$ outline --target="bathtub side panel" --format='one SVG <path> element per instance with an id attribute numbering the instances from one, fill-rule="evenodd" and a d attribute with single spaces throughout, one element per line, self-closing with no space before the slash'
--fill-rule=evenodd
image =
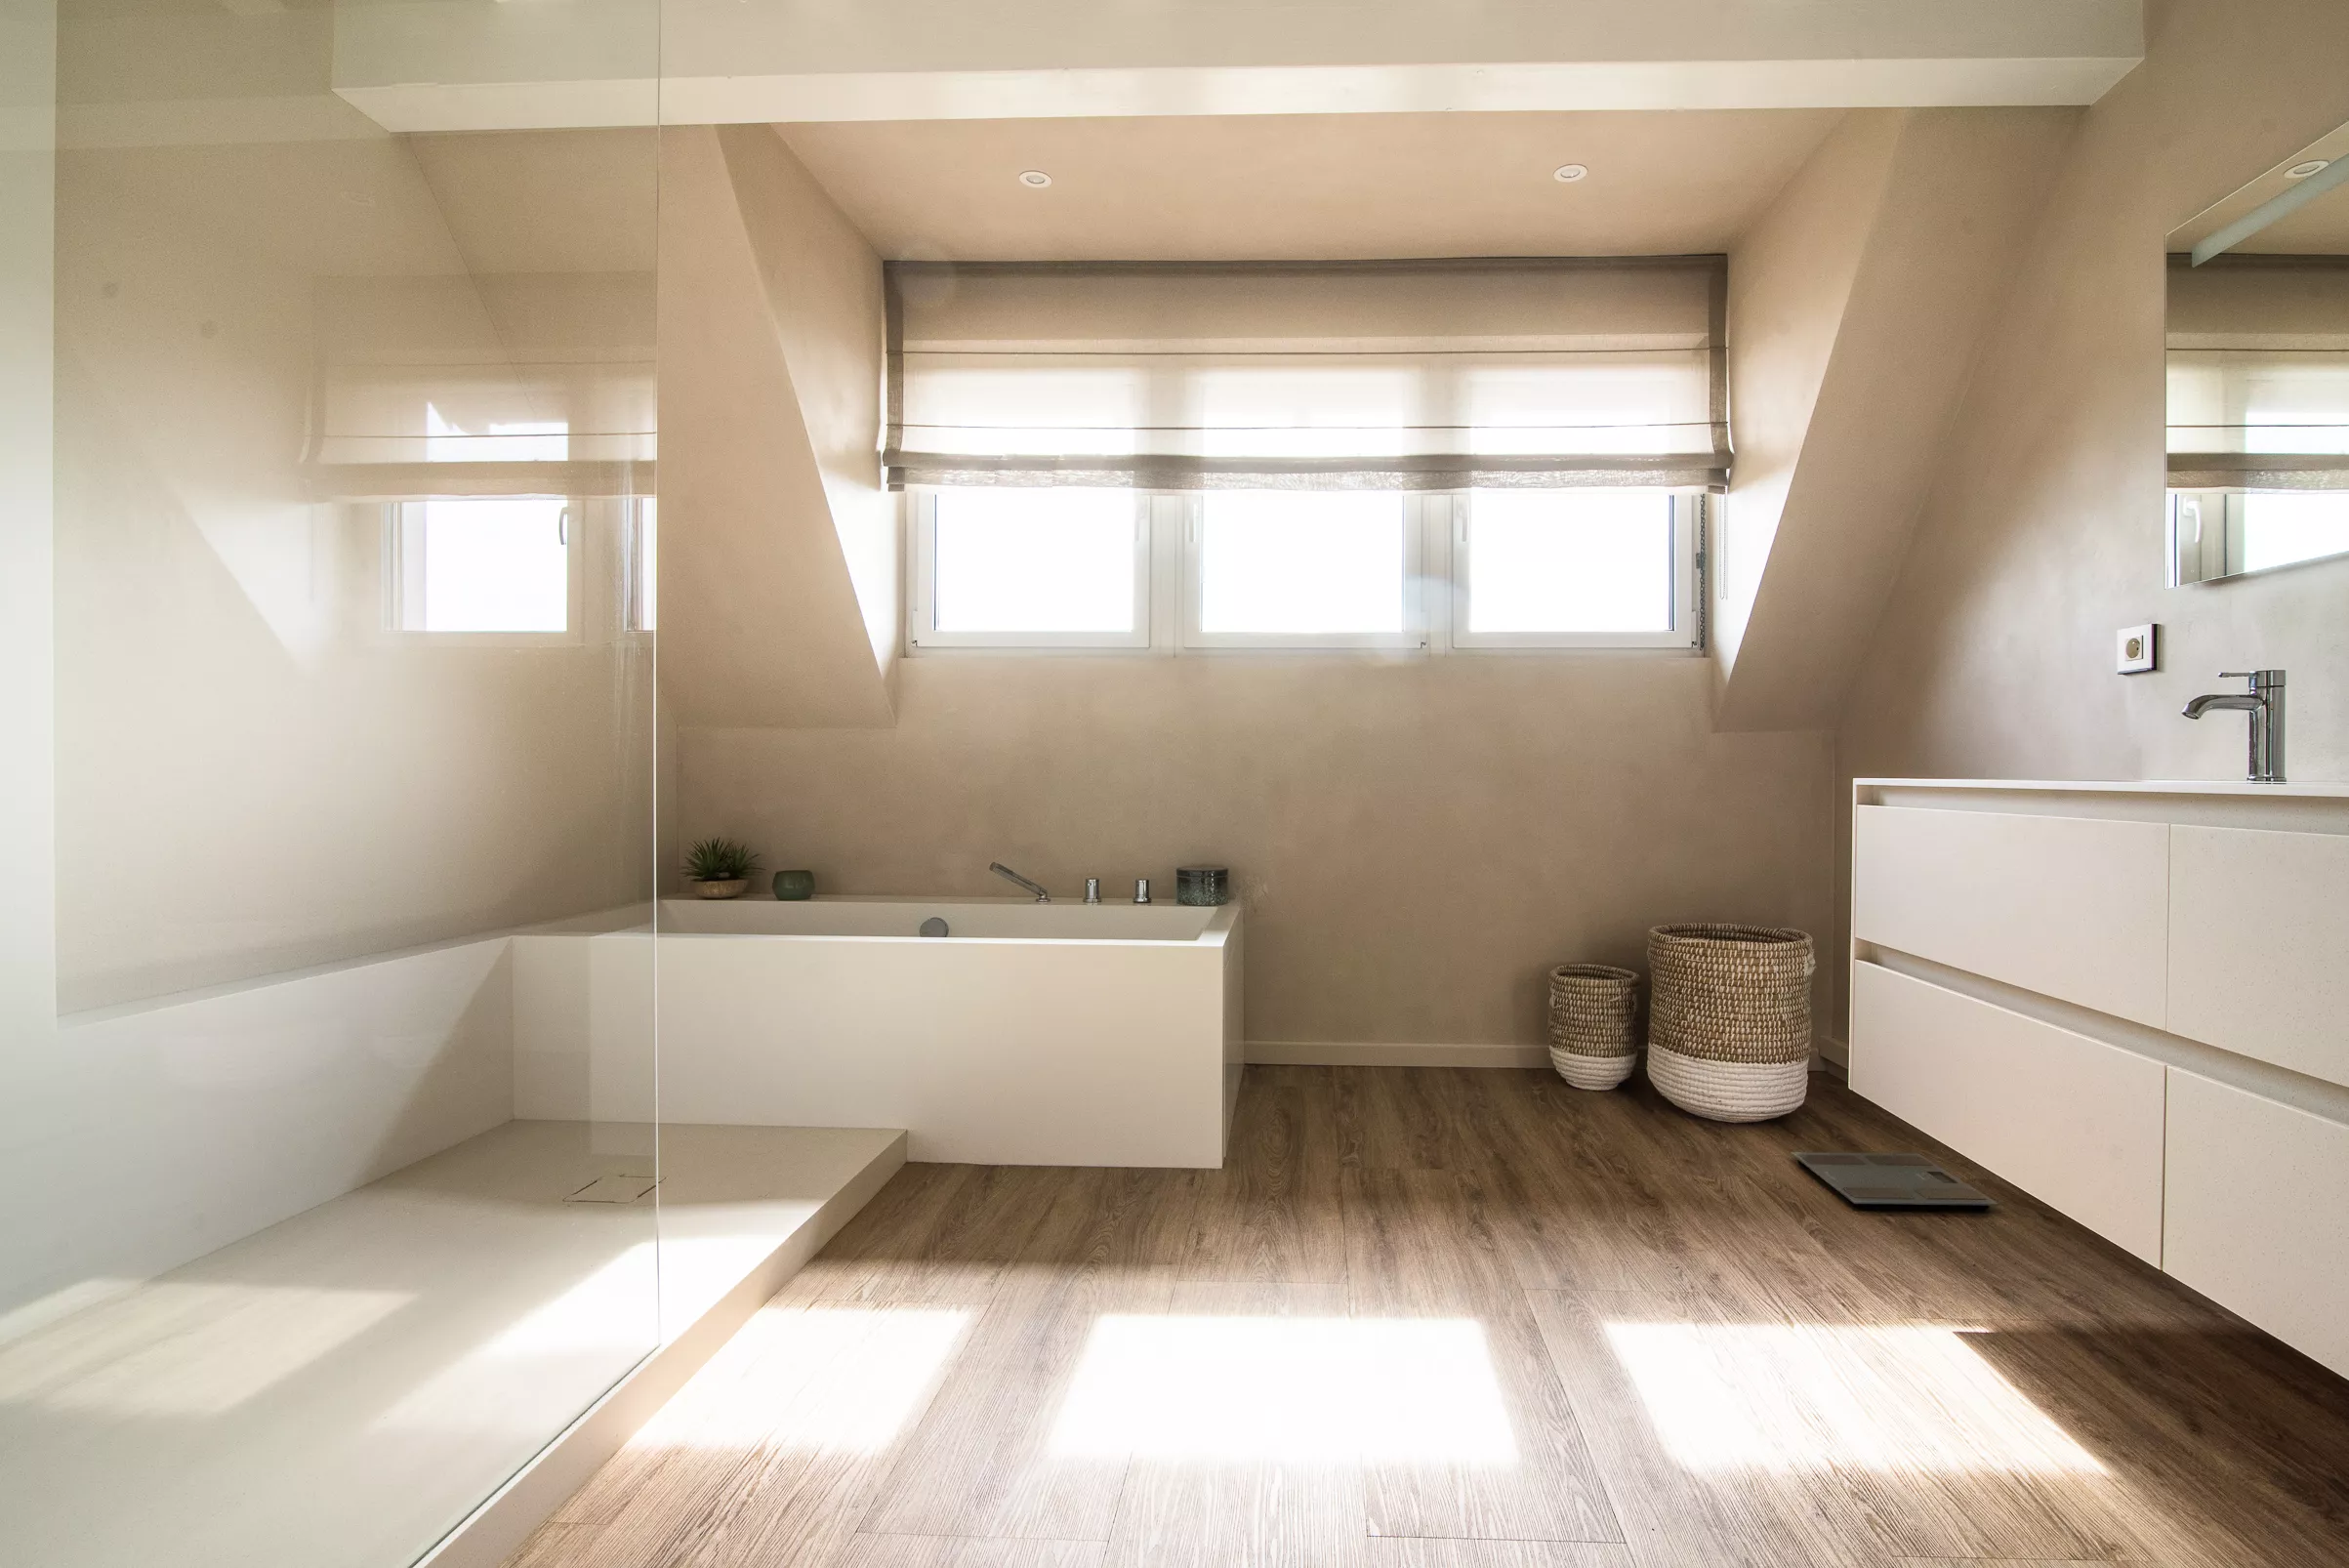
<path id="1" fill-rule="evenodd" d="M 1220 1165 L 1223 1128 L 1224 957 L 1215 946 L 859 941 L 802 938 L 663 936 L 660 943 L 659 1026 L 663 1118 L 714 1124 L 905 1128 L 913 1160 L 1013 1164 L 1165 1167 Z"/>

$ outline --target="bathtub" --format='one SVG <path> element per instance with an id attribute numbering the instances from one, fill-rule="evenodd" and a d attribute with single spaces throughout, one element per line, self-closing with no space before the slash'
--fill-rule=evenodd
<path id="1" fill-rule="evenodd" d="M 667 1121 L 749 1125 L 903 1128 L 911 1160 L 1030 1165 L 1219 1167 L 1242 1061 L 1241 922 L 1239 907 L 832 897 L 800 902 L 664 900 L 657 942 L 660 1112 Z M 932 917 L 948 924 L 944 938 L 918 934 Z"/>

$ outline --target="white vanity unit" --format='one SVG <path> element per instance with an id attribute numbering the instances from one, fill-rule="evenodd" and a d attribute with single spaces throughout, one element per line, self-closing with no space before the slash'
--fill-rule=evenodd
<path id="1" fill-rule="evenodd" d="M 2336 1371 L 2349 1375 L 2349 786 L 1860 779 L 1854 787 L 1850 1085 L 1858 1093 Z"/>

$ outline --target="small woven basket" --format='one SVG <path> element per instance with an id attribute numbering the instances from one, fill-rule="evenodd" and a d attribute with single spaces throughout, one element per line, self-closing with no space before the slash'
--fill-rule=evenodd
<path id="1" fill-rule="evenodd" d="M 1548 1038 L 1550 1061 L 1560 1077 L 1578 1089 L 1604 1091 L 1616 1088 L 1629 1076 L 1635 1063 L 1637 1048 L 1633 1025 L 1638 977 L 1633 970 L 1594 964 L 1568 964 L 1549 970 Z"/>
<path id="2" fill-rule="evenodd" d="M 1815 966 L 1812 937 L 1800 930 L 1731 925 L 1658 926 L 1650 931 L 1651 1015 L 1648 1035 L 1650 1079 L 1667 1099 L 1695 1114 L 1721 1121 L 1759 1121 L 1783 1115 L 1802 1105 L 1806 1093 L 1811 1051 L 1810 981 Z"/>

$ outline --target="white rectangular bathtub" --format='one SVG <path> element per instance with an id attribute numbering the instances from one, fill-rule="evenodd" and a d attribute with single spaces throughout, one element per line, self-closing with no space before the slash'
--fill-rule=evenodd
<path id="1" fill-rule="evenodd" d="M 664 900 L 657 945 L 660 1110 L 664 1119 L 691 1123 L 904 1128 L 914 1161 L 1120 1167 L 1219 1167 L 1242 1056 L 1240 909 L 976 900 L 831 897 L 801 902 Z M 931 918 L 947 923 L 944 937 L 919 934 Z"/>

